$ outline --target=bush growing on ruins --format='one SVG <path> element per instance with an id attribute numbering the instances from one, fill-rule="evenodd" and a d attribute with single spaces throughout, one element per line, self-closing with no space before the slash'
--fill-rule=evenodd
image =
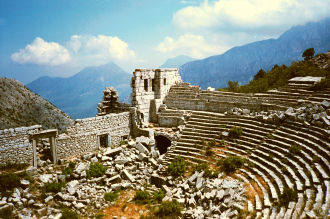
<path id="1" fill-rule="evenodd" d="M 241 127 L 233 126 L 229 131 L 229 138 L 234 139 L 238 138 L 242 135 L 243 131 Z"/>
<path id="2" fill-rule="evenodd" d="M 301 151 L 301 147 L 294 144 L 290 146 L 289 150 L 290 154 L 292 154 L 296 155 L 300 153 Z"/>
<path id="3" fill-rule="evenodd" d="M 155 212 L 154 214 L 159 217 L 162 218 L 175 218 L 181 214 L 181 211 L 182 209 L 179 203 L 175 200 L 173 201 L 166 201 L 161 203 L 161 204 Z"/>
<path id="4" fill-rule="evenodd" d="M 153 195 L 152 199 L 154 203 L 155 202 L 160 203 L 165 196 L 165 194 L 163 190 L 161 189 L 159 190 L 154 192 Z"/>
<path id="5" fill-rule="evenodd" d="M 205 154 L 207 156 L 213 156 L 214 152 L 212 151 L 211 147 L 208 146 L 206 149 Z"/>
<path id="6" fill-rule="evenodd" d="M 294 201 L 296 201 L 298 197 L 297 192 L 293 189 L 288 187 L 284 187 L 283 192 L 283 194 L 282 192 L 279 198 L 278 204 L 281 206 L 288 206 L 289 202 Z"/>
<path id="7" fill-rule="evenodd" d="M 66 184 L 64 182 L 60 182 L 60 183 L 55 182 L 53 183 L 47 183 L 45 184 L 43 189 L 46 193 L 50 192 L 57 193 L 61 191 L 62 189 Z"/>
<path id="8" fill-rule="evenodd" d="M 7 207 L 7 208 L 0 209 L 0 218 L 3 219 L 13 219 L 14 217 L 13 213 L 13 209 L 11 207 Z"/>
<path id="9" fill-rule="evenodd" d="M 133 201 L 134 201 L 138 204 L 146 204 L 150 203 L 150 199 L 151 197 L 148 191 L 137 191 L 133 199 Z"/>
<path id="10" fill-rule="evenodd" d="M 100 177 L 104 175 L 107 169 L 108 168 L 99 163 L 93 163 L 95 164 L 91 164 L 89 170 L 87 170 L 87 174 L 88 178 L 95 177 Z"/>
<path id="11" fill-rule="evenodd" d="M 211 148 L 216 146 L 216 140 L 214 138 L 210 141 L 208 141 L 207 146 Z"/>
<path id="12" fill-rule="evenodd" d="M 236 156 L 230 156 L 226 158 L 225 158 L 222 165 L 222 169 L 227 173 L 229 173 L 233 172 L 238 169 L 242 167 L 242 165 L 247 161 L 244 158 Z"/>
<path id="13" fill-rule="evenodd" d="M 168 167 L 167 172 L 169 175 L 176 176 L 180 176 L 184 175 L 186 168 L 186 164 L 184 158 L 178 156 L 176 157 L 175 157 L 173 161 L 172 161 Z"/>
<path id="14" fill-rule="evenodd" d="M 126 140 L 124 140 L 120 142 L 120 145 L 123 145 L 128 144 L 128 141 Z"/>
<path id="15" fill-rule="evenodd" d="M 104 195 L 104 199 L 107 201 L 113 202 L 114 201 L 118 198 L 119 194 L 116 192 L 108 192 L 110 193 L 105 193 Z"/>
<path id="16" fill-rule="evenodd" d="M 70 175 L 73 171 L 74 167 L 75 169 L 76 164 L 74 162 L 70 162 L 68 166 L 69 167 L 67 167 L 62 170 L 62 174 L 66 176 L 70 176 Z"/>
<path id="17" fill-rule="evenodd" d="M 275 139 L 275 137 L 271 134 L 267 134 L 267 138 L 271 139 Z"/>
<path id="18" fill-rule="evenodd" d="M 192 173 L 197 172 L 195 171 L 199 172 L 204 171 L 204 175 L 202 176 L 209 178 L 217 178 L 218 174 L 219 174 L 219 170 L 212 171 L 207 164 L 208 163 L 202 162 L 204 163 L 201 163 L 193 167 L 193 169 Z"/>
<path id="19" fill-rule="evenodd" d="M 9 173 L 10 174 L 6 174 L 0 175 L 0 191 L 3 197 L 4 196 L 11 195 L 13 191 L 13 189 L 19 186 L 20 186 L 20 178 L 17 174 Z M 9 193 L 6 192 L 9 191 Z"/>
<path id="20" fill-rule="evenodd" d="M 322 80 L 318 83 L 317 83 L 311 87 L 310 86 L 310 90 L 315 91 L 320 91 L 324 90 L 328 88 L 330 88 L 330 78 L 323 78 L 325 79 L 320 79 Z"/>
<path id="21" fill-rule="evenodd" d="M 64 208 L 63 210 L 62 208 L 61 214 L 62 212 L 62 216 L 61 219 L 79 219 L 79 214 L 75 211 L 68 208 Z"/>

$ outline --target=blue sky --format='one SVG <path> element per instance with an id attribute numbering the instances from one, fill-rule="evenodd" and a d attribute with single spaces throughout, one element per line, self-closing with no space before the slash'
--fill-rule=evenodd
<path id="1" fill-rule="evenodd" d="M 199 59 L 214 55 L 220 54 L 232 47 L 259 40 L 277 37 L 286 30 L 293 26 L 319 20 L 330 16 L 330 1 L 320 0 L 266 0 L 138 0 L 28 0 L 0 0 L 0 75 L 19 79 L 24 82 L 28 82 L 42 75 L 61 76 L 70 76 L 85 67 L 99 65 L 112 61 L 128 72 L 132 72 L 134 68 L 152 68 L 160 66 L 166 59 L 181 55 L 186 55 Z"/>

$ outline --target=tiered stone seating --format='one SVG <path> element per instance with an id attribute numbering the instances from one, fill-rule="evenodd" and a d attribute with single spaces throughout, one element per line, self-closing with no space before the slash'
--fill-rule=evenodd
<path id="1" fill-rule="evenodd" d="M 177 144 L 170 149 L 172 151 L 167 156 L 168 161 L 171 157 L 179 154 L 189 159 L 193 162 L 208 161 L 210 159 L 204 155 L 205 149 L 200 143 L 200 139 L 204 139 L 208 141 L 215 139 L 220 145 L 224 142 L 227 147 L 219 146 L 213 149 L 218 159 L 224 158 L 230 155 L 236 155 L 245 157 L 249 162 L 235 174 L 241 179 L 258 194 L 247 204 L 251 211 L 252 206 L 258 213 L 258 218 L 302 218 L 307 214 L 314 209 L 321 209 L 322 212 L 327 212 L 330 207 L 330 167 L 329 163 L 330 159 L 330 152 L 329 134 L 321 128 L 313 127 L 305 127 L 298 123 L 284 123 L 277 126 L 259 121 L 254 118 L 245 116 L 227 116 L 217 113 L 198 111 L 192 111 L 192 115 L 183 131 L 182 135 Z M 285 186 L 296 189 L 298 193 L 298 198 L 297 202 L 291 202 L 287 208 L 274 205 L 279 197 Z M 228 139 L 224 141 L 219 134 L 233 126 L 240 126 L 243 130 L 243 134 L 240 138 L 233 141 Z M 302 150 L 299 154 L 294 155 L 290 155 L 289 149 L 292 144 L 300 146 Z"/>

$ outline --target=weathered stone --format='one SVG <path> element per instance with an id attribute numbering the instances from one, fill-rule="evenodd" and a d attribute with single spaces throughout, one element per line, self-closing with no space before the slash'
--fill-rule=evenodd
<path id="1" fill-rule="evenodd" d="M 26 187 L 30 185 L 30 182 L 28 180 L 22 179 L 20 182 L 23 187 Z"/>
<path id="2" fill-rule="evenodd" d="M 39 176 L 40 181 L 42 181 L 44 183 L 48 183 L 52 181 L 53 177 L 53 175 L 51 174 L 44 174 Z"/>
<path id="3" fill-rule="evenodd" d="M 129 180 L 131 181 L 129 182 L 134 182 L 135 180 L 133 176 L 126 170 L 124 168 L 123 173 L 126 179 L 127 178 Z"/>
<path id="4" fill-rule="evenodd" d="M 321 103 L 322 106 L 327 109 L 328 108 L 330 107 L 330 103 L 326 100 L 323 100 Z"/>
<path id="5" fill-rule="evenodd" d="M 97 157 L 93 157 L 92 159 L 91 157 L 91 162 L 93 163 L 97 163 L 98 162 L 98 158 Z"/>
<path id="6" fill-rule="evenodd" d="M 53 196 L 49 196 L 43 201 L 46 203 L 47 203 L 52 200 L 53 200 Z"/>
<path id="7" fill-rule="evenodd" d="M 148 154 L 149 152 L 149 151 L 146 147 L 141 144 L 142 143 L 137 142 L 135 145 L 136 146 L 134 147 L 138 149 L 140 153 Z"/>
<path id="8" fill-rule="evenodd" d="M 80 164 L 76 167 L 75 172 L 80 175 L 82 171 L 84 171 L 85 170 L 87 166 L 83 163 L 78 163 Z"/>
<path id="9" fill-rule="evenodd" d="M 148 146 L 150 142 L 150 139 L 149 138 L 144 136 L 141 136 L 136 138 L 136 143 L 140 143 L 146 146 Z"/>
<path id="10" fill-rule="evenodd" d="M 108 148 L 103 154 L 104 156 L 108 156 L 112 157 L 118 154 L 123 151 L 122 147 L 118 147 L 113 149 Z"/>

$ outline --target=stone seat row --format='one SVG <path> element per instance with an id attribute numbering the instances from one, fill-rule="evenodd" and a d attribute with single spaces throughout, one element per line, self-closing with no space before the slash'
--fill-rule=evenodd
<path id="1" fill-rule="evenodd" d="M 318 198 L 312 201 L 310 200 L 306 201 L 315 205 L 322 205 L 324 209 L 327 209 L 327 205 L 329 198 L 325 198 L 329 195 L 328 187 L 326 187 L 322 184 L 320 184 L 319 176 L 322 176 L 322 171 L 316 174 L 314 169 L 322 169 L 322 164 L 316 168 L 310 166 L 308 162 L 301 157 L 294 159 L 286 168 L 288 169 L 288 173 L 281 177 L 279 176 L 282 172 L 279 167 L 275 167 L 281 162 L 281 158 L 283 158 L 283 153 L 287 153 L 287 150 L 278 151 L 279 146 L 273 145 L 269 147 L 268 143 L 265 142 L 252 153 L 252 158 L 257 160 L 256 165 L 263 168 L 256 170 L 260 171 L 263 170 L 265 176 L 269 174 L 269 168 L 272 172 L 272 178 L 266 180 L 268 184 L 275 182 L 277 183 L 270 187 L 270 197 L 274 197 L 278 196 L 279 190 L 283 187 L 283 183 L 289 187 L 294 186 L 299 191 L 301 191 L 303 186 L 306 188 L 312 188 L 311 191 L 315 191 L 313 187 L 317 187 L 316 195 Z M 184 154 L 189 147 L 194 148 L 198 145 L 199 139 L 204 137 L 208 140 L 212 140 L 216 133 L 224 129 L 220 127 L 213 128 L 215 123 L 217 127 L 217 120 L 213 117 L 222 116 L 224 115 L 216 115 L 212 113 L 200 113 L 199 117 L 211 117 L 211 119 L 202 119 L 203 123 L 199 125 L 195 117 L 199 116 L 194 112 L 192 118 L 188 123 L 183 136 L 182 137 L 182 143 L 178 142 L 178 149 Z M 269 153 L 275 154 L 273 161 L 275 161 L 276 165 L 274 165 L 265 158 L 259 155 L 265 155 L 269 152 L 269 148 L 273 149 Z M 286 215 L 296 215 L 295 218 L 297 218 L 300 211 L 296 209 L 291 209 L 291 213 L 285 212 L 283 218 Z M 197 148 L 191 150 L 198 154 L 204 153 L 202 148 Z M 240 148 L 235 149 L 242 155 L 245 149 Z M 297 204 L 301 202 L 301 197 L 296 204 L 301 209 L 302 204 Z M 257 145 L 249 142 L 247 145 L 254 147 Z M 310 177 L 306 176 L 305 172 L 312 172 Z M 313 133 L 319 133 L 317 128 L 312 130 Z M 201 130 L 205 131 L 199 137 L 198 134 Z M 325 171 L 323 171 L 323 177 L 327 177 Z M 268 215 L 275 215 L 272 210 Z M 197 123 L 191 126 L 190 121 Z M 213 127 L 209 130 L 205 129 L 205 127 Z M 244 144 L 244 138 L 239 140 Z M 302 155 L 306 156 L 307 154 L 303 151 Z M 285 163 L 279 166 L 285 166 Z M 254 119 L 246 119 L 250 121 Z M 311 139 L 318 139 L 317 137 Z M 245 130 L 249 132 L 249 129 Z M 324 188 L 327 188 L 326 192 Z M 324 162 L 323 166 L 326 165 Z"/>

